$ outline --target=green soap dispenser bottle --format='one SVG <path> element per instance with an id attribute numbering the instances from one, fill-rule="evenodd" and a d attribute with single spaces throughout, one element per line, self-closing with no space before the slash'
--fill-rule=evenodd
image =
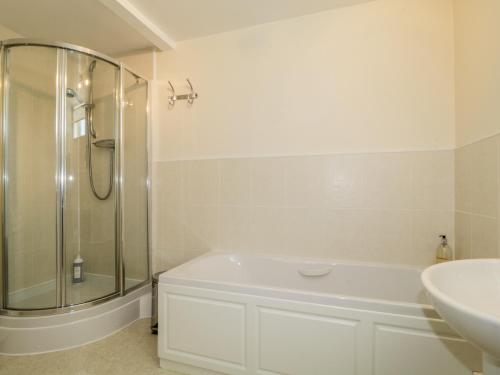
<path id="1" fill-rule="evenodd" d="M 436 257 L 436 263 L 440 263 L 450 261 L 454 259 L 453 252 L 451 248 L 448 244 L 447 236 L 443 234 L 438 237 L 442 240 L 437 250 Z"/>

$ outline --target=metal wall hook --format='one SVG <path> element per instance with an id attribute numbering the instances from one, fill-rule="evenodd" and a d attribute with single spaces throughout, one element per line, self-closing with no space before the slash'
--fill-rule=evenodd
<path id="1" fill-rule="evenodd" d="M 188 78 L 186 78 L 186 80 L 190 88 L 190 94 L 188 95 L 188 99 L 187 99 L 189 104 L 192 105 L 194 101 L 194 100 L 198 98 L 198 94 L 194 92 L 193 86 Z"/>
<path id="2" fill-rule="evenodd" d="M 175 93 L 175 90 L 171 82 L 169 80 L 168 83 L 172 92 L 172 95 L 168 97 L 169 104 L 170 106 L 174 106 L 177 99 L 177 97 Z"/>
<path id="3" fill-rule="evenodd" d="M 168 83 L 169 85 L 173 95 L 172 95 L 168 97 L 169 105 L 173 107 L 175 104 L 177 100 L 187 100 L 188 104 L 191 105 L 195 102 L 193 101 L 198 98 L 198 93 L 195 92 L 193 86 L 188 78 L 186 78 L 186 80 L 190 89 L 190 93 L 186 94 L 178 95 L 176 95 L 175 90 L 171 82 L 169 80 Z"/>

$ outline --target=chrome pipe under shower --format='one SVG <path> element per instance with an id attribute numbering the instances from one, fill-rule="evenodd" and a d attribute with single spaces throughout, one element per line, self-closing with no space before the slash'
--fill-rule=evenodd
<path id="1" fill-rule="evenodd" d="M 85 111 L 85 119 L 87 130 L 87 160 L 89 181 L 92 192 L 95 197 L 100 200 L 104 200 L 108 199 L 112 192 L 114 176 L 114 157 L 115 143 L 114 139 L 107 139 L 92 141 L 98 137 L 94 125 L 94 110 L 95 106 L 94 102 L 93 83 L 93 74 L 97 63 L 94 59 L 90 64 L 88 70 L 88 101 L 84 102 L 75 90 L 68 88 L 66 92 L 67 97 L 74 98 L 79 102 L 79 106 L 83 106 Z M 109 173 L 109 182 L 105 194 L 100 194 L 95 187 L 93 171 L 93 146 L 100 148 L 110 150 Z"/>

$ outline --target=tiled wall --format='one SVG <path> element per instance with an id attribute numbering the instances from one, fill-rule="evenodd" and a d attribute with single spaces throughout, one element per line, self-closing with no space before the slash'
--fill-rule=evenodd
<path id="1" fill-rule="evenodd" d="M 155 162 L 153 174 L 153 234 L 153 260 L 156 270 L 171 267 L 212 249 L 231 251 L 263 252 L 318 257 L 427 265 L 433 263 L 440 233 L 448 234 L 453 245 L 454 231 L 454 151 L 430 151 L 426 152 L 413 152 L 334 155 L 176 161 Z"/>
<path id="2" fill-rule="evenodd" d="M 499 215 L 499 173 L 500 111 L 498 100 L 500 93 L 500 78 L 498 67 L 500 63 L 500 45 L 489 36 L 500 33 L 500 24 L 497 16 L 500 11 L 500 2 L 493 0 L 474 2 L 466 0 L 454 0 L 455 51 L 455 74 L 456 142 L 457 146 L 456 155 L 456 249 L 458 258 L 470 258 L 496 257 L 500 255 L 498 247 L 499 241 L 498 219 Z"/>
<path id="3" fill-rule="evenodd" d="M 6 196 L 6 223 L 8 274 L 8 292 L 15 292 L 53 279 L 55 272 L 55 231 L 56 219 L 54 207 L 56 186 L 54 177 L 55 167 L 55 138 L 53 128 L 55 116 L 55 85 L 53 77 L 49 77 L 46 71 L 55 72 L 56 56 L 54 50 L 46 50 L 41 53 L 39 49 L 34 47 L 10 50 L 10 72 L 9 91 L 10 95 L 7 109 L 9 124 L 7 140 L 9 144 L 6 162 L 6 174 L 9 180 Z"/>
<path id="4" fill-rule="evenodd" d="M 153 255 L 156 270 L 178 264 L 210 249 L 293 254 L 308 256 L 428 265 L 434 261 L 439 233 L 448 233 L 453 246 L 454 232 L 454 149 L 455 142 L 453 1 L 406 1 L 378 0 L 359 5 L 180 42 L 174 50 L 157 53 L 155 60 L 155 81 L 153 99 Z M 190 77 L 201 98 L 192 107 L 180 102 L 173 108 L 167 107 L 170 80 L 179 91 L 187 90 L 185 77 Z M 273 157 L 280 155 L 299 155 L 292 157 Z M 321 153 L 328 156 L 304 156 Z"/>
<path id="5" fill-rule="evenodd" d="M 490 258 L 499 256 L 498 248 L 499 182 L 499 164 L 500 134 L 457 149 L 455 165 L 456 181 L 455 187 L 456 191 L 456 253 L 458 258 Z"/>

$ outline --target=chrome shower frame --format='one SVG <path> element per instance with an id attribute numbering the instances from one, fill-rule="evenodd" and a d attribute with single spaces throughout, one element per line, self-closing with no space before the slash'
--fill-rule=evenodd
<path id="1" fill-rule="evenodd" d="M 0 225 L 1 230 L 0 237 L 1 238 L 0 245 L 0 273 L 1 271 L 0 280 L 0 308 L 2 309 L 5 304 L 4 295 L 6 295 L 7 287 L 4 281 L 4 277 L 7 273 L 4 235 L 5 231 L 4 208 L 4 186 L 3 182 L 5 178 L 3 164 L 4 164 L 3 155 L 3 151 L 0 155 L 0 213 L 2 218 L 2 222 Z M 3 148 L 4 129 L 3 125 L 5 122 L 5 118 L 6 114 L 4 110 L 5 105 L 4 101 L 8 98 L 3 94 L 5 90 L 4 83 L 5 85 L 4 74 L 4 62 L 5 56 L 3 44 L 0 41 L 0 144 Z"/>
<path id="2" fill-rule="evenodd" d="M 151 96 L 151 82 L 122 63 L 97 51 L 71 44 L 33 39 L 10 39 L 0 42 L 0 144 L 1 148 L 0 157 L 0 174 L 2 181 L 0 185 L 1 242 L 0 257 L 0 315 L 21 317 L 26 316 L 42 316 L 59 314 L 86 309 L 119 297 L 150 284 L 151 280 L 151 166 L 151 118 L 150 114 Z M 5 80 L 6 47 L 27 46 L 51 47 L 57 49 L 56 126 L 57 138 L 62 137 L 57 149 L 58 168 L 57 173 L 57 212 L 56 219 L 57 235 L 56 256 L 56 307 L 45 309 L 18 309 L 6 308 L 7 304 L 6 298 L 8 290 L 7 267 L 7 258 L 8 254 L 6 233 L 5 188 L 8 182 L 4 164 L 5 149 L 9 146 L 4 143 L 7 129 L 5 125 L 7 120 L 8 97 L 6 93 Z M 64 163 L 65 141 L 64 133 L 66 126 L 66 64 L 68 51 L 75 51 L 107 62 L 118 68 L 118 88 L 116 92 L 116 99 L 115 132 L 117 140 L 115 144 L 115 172 L 114 177 L 115 199 L 115 252 L 116 280 L 117 292 L 86 302 L 72 305 L 66 303 L 66 289 L 64 279 L 66 273 L 65 248 L 63 235 L 64 195 L 66 187 L 66 172 Z M 147 82 L 146 114 L 147 118 L 147 142 L 146 146 L 147 160 L 147 209 L 147 255 L 148 275 L 146 280 L 125 290 L 125 260 L 123 254 L 122 220 L 123 206 L 122 191 L 123 187 L 122 154 L 123 145 L 124 107 L 124 77 L 125 70 Z"/>

